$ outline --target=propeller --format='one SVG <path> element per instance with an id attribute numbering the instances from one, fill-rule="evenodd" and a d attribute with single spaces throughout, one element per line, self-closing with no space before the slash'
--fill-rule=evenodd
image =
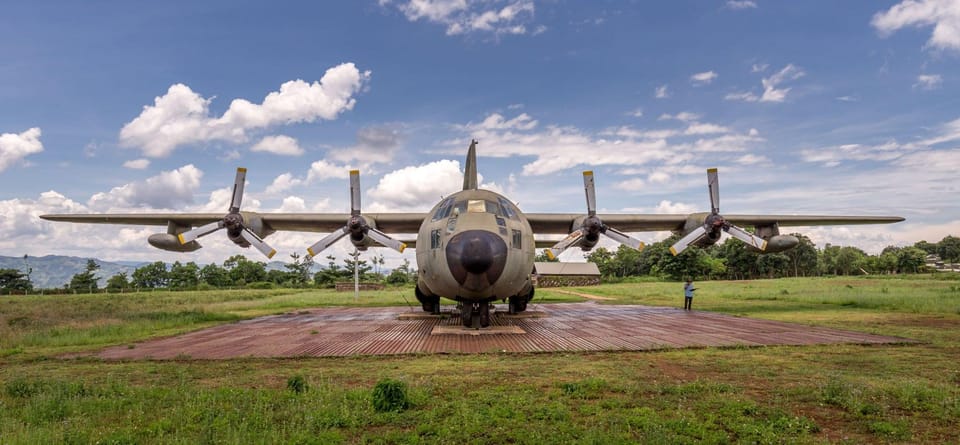
<path id="1" fill-rule="evenodd" d="M 407 245 L 390 237 L 384 233 L 371 226 L 361 214 L 360 208 L 361 204 L 359 174 L 359 170 L 350 170 L 351 215 L 345 226 L 331 233 L 307 249 L 308 253 L 311 257 L 316 255 L 349 234 L 354 242 L 361 242 L 366 235 L 380 244 L 402 253 Z"/>
<path id="2" fill-rule="evenodd" d="M 586 239 L 588 241 L 585 250 L 595 245 L 600 233 L 620 243 L 641 251 L 646 245 L 639 240 L 635 239 L 616 229 L 606 225 L 602 221 L 596 214 L 596 195 L 593 172 L 584 170 L 583 175 L 587 206 L 588 214 L 581 224 L 580 228 L 574 231 L 550 248 L 545 249 L 545 253 L 552 261 L 569 247 L 579 244 Z"/>
<path id="3" fill-rule="evenodd" d="M 240 212 L 246 173 L 246 168 L 237 168 L 232 198 L 228 212 L 220 221 L 213 222 L 179 234 L 178 239 L 181 244 L 185 244 L 214 232 L 225 228 L 230 239 L 237 243 L 242 245 L 246 244 L 254 247 L 270 259 L 276 254 L 276 250 L 269 246 L 260 237 L 244 224 L 244 220 Z"/>
<path id="4" fill-rule="evenodd" d="M 761 251 L 765 250 L 768 241 L 726 221 L 719 213 L 719 195 L 718 172 L 716 168 L 707 169 L 708 186 L 711 204 L 711 213 L 705 218 L 704 223 L 688 233 L 670 247 L 671 253 L 676 256 L 683 251 L 690 245 L 696 243 L 709 234 L 719 236 L 721 230 Z"/>

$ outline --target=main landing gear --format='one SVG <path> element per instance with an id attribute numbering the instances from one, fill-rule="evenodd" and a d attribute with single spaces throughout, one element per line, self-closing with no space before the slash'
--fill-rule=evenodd
<path id="1" fill-rule="evenodd" d="M 472 303 L 461 303 L 461 322 L 464 327 L 477 329 L 489 327 L 490 323 L 490 306 L 489 302 L 474 302 Z"/>

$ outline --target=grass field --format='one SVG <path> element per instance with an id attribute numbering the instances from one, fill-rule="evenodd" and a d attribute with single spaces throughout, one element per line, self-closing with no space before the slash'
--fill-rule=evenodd
<path id="1" fill-rule="evenodd" d="M 960 434 L 960 281 L 924 277 L 884 278 L 822 278 L 698 283 L 695 309 L 907 337 L 923 341 L 912 345 L 736 348 L 641 352 L 445 355 L 378 357 L 104 362 L 93 359 L 62 359 L 64 355 L 169 335 L 256 316 L 330 305 L 404 305 L 414 302 L 409 288 L 363 293 L 356 303 L 351 295 L 326 291 L 270 290 L 58 296 L 0 297 L 0 443 L 626 443 L 958 443 Z M 643 282 L 615 284 L 567 290 L 610 298 L 602 303 L 680 306 L 680 283 Z M 370 401 L 374 385 L 385 377 L 405 382 L 411 407 L 401 412 L 377 412 Z M 578 296 L 538 289 L 538 301 L 582 301 Z"/>

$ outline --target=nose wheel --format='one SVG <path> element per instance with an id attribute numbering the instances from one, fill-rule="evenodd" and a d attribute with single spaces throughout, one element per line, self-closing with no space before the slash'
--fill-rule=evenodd
<path id="1" fill-rule="evenodd" d="M 489 302 L 477 302 L 473 303 L 463 303 L 461 309 L 461 322 L 464 327 L 477 329 L 489 327 L 490 323 L 490 306 Z"/>

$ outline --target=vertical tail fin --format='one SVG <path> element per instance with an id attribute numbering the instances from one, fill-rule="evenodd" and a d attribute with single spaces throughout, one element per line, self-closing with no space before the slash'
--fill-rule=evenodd
<path id="1" fill-rule="evenodd" d="M 473 139 L 469 148 L 465 164 L 464 173 L 463 190 L 473 190 L 478 188 L 476 160 L 476 147 L 477 141 Z"/>

